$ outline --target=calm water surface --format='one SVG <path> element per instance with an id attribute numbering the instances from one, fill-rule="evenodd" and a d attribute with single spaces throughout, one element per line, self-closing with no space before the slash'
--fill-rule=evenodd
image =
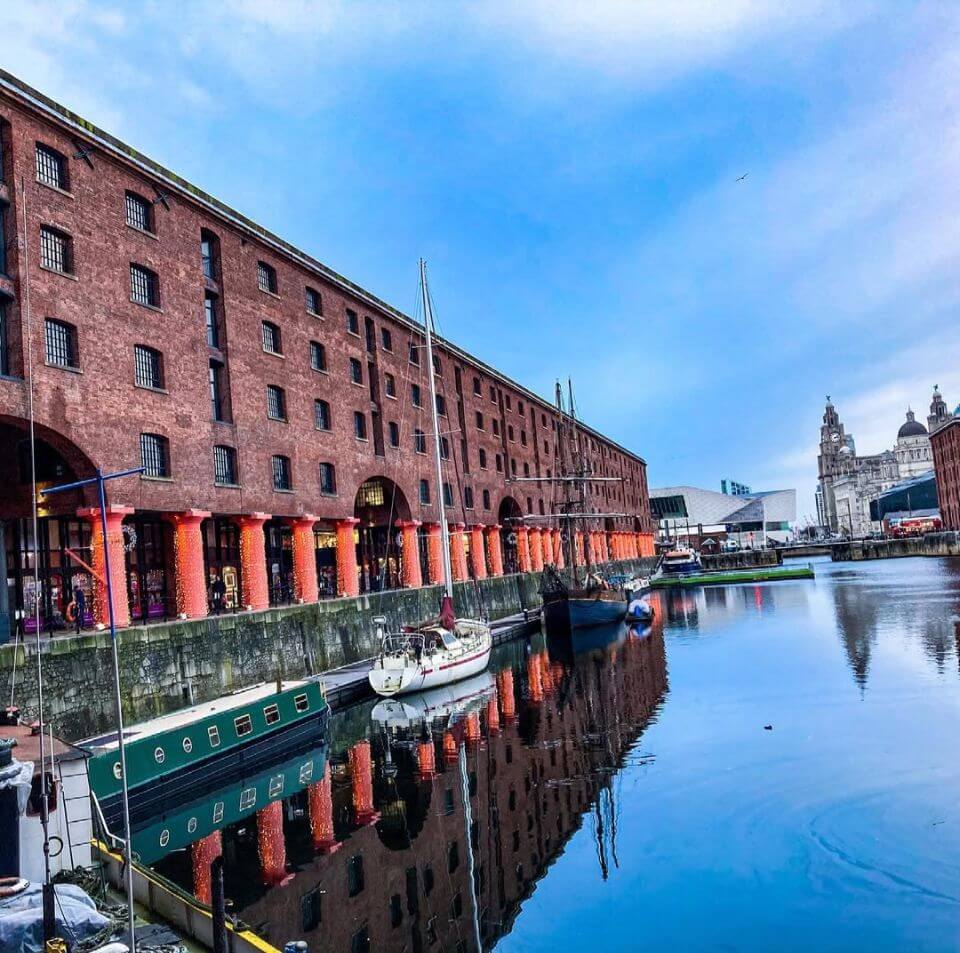
<path id="1" fill-rule="evenodd" d="M 647 633 L 599 632 L 570 646 L 537 637 L 499 649 L 489 675 L 429 709 L 374 713 L 372 702 L 336 716 L 330 746 L 295 754 L 266 775 L 158 818 L 140 834 L 141 851 L 162 873 L 202 896 L 204 856 L 222 850 L 235 912 L 275 944 L 304 937 L 312 950 L 454 950 L 659 949 L 950 950 L 960 948 L 960 744 L 960 680 L 956 624 L 960 616 L 960 560 L 909 559 L 867 564 L 817 563 L 817 580 L 661 594 L 659 622 Z M 211 825 L 219 802 L 226 817 Z"/>

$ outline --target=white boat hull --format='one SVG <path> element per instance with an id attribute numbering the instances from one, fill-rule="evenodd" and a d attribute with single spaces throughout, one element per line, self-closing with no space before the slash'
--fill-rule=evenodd
<path id="1" fill-rule="evenodd" d="M 406 656 L 380 656 L 367 675 L 372 689 L 378 694 L 385 697 L 424 691 L 451 684 L 479 674 L 487 668 L 492 648 L 492 640 L 488 630 L 486 636 L 479 641 L 480 645 L 453 656 L 443 651 L 417 662 Z"/>

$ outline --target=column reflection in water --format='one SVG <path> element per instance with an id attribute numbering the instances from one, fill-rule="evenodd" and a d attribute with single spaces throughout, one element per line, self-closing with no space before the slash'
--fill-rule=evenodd
<path id="1" fill-rule="evenodd" d="M 525 900 L 576 831 L 586 825 L 596 838 L 600 871 L 616 869 L 616 808 L 612 779 L 660 705 L 667 689 L 664 647 L 659 626 L 640 635 L 621 630 L 591 634 L 589 643 L 559 652 L 540 635 L 498 648 L 489 672 L 433 693 L 365 704 L 336 715 L 331 721 L 330 764 L 322 757 L 304 774 L 308 751 L 265 773 L 263 788 L 253 784 L 206 798 L 209 808 L 226 800 L 215 846 L 212 832 L 200 828 L 188 849 L 148 858 L 160 871 L 207 902 L 206 880 L 196 865 L 221 849 L 225 860 L 226 891 L 234 913 L 275 946 L 301 938 L 314 950 L 477 949 L 489 949 L 510 930 Z M 229 808 L 244 792 L 252 811 L 238 815 Z"/>

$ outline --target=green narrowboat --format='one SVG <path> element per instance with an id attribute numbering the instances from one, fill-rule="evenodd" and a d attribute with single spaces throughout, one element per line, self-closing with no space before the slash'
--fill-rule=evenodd
<path id="1" fill-rule="evenodd" d="M 258 759 L 278 750 L 277 739 L 281 734 L 285 746 L 325 731 L 329 710 L 320 681 L 303 680 L 278 683 L 264 683 L 124 729 L 125 753 L 131 806 L 160 797 L 171 789 L 188 789 L 199 781 L 209 782 L 212 776 L 233 770 L 240 764 L 254 765 Z M 109 828 L 120 817 L 122 788 L 117 732 L 79 742 L 91 754 L 88 764 L 89 783 Z"/>

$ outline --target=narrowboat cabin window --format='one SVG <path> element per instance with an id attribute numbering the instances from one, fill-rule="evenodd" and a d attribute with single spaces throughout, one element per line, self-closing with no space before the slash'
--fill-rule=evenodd
<path id="1" fill-rule="evenodd" d="M 280 716 L 278 707 L 275 703 L 264 708 L 264 715 L 267 726 L 277 723 L 280 719 Z"/>
<path id="2" fill-rule="evenodd" d="M 234 719 L 235 730 L 238 738 L 243 737 L 251 733 L 253 729 L 252 720 L 249 714 L 245 714 Z"/>
<path id="3" fill-rule="evenodd" d="M 298 713 L 303 713 L 309 709 L 309 700 L 307 694 L 297 694 L 294 699 L 295 708 Z"/>
<path id="4" fill-rule="evenodd" d="M 311 760 L 301 766 L 299 773 L 299 784 L 307 784 L 313 777 L 313 761 Z"/>
<path id="5" fill-rule="evenodd" d="M 275 797 L 283 791 L 284 785 L 284 776 L 282 773 L 271 778 L 269 784 L 268 793 L 271 798 Z"/>
<path id="6" fill-rule="evenodd" d="M 224 814 L 224 802 L 216 802 L 214 806 L 212 821 L 216 824 L 222 821 Z"/>
<path id="7" fill-rule="evenodd" d="M 246 810 L 254 806 L 256 802 L 256 788 L 251 787 L 241 791 L 239 802 L 239 810 Z"/>
<path id="8" fill-rule="evenodd" d="M 166 847 L 169 842 L 170 837 L 170 833 L 168 829 L 164 829 L 161 833 L 159 839 L 159 843 L 161 847 Z"/>
<path id="9" fill-rule="evenodd" d="M 192 750 L 192 740 L 188 737 L 184 737 L 182 742 L 182 746 L 185 753 L 189 754 Z"/>
<path id="10" fill-rule="evenodd" d="M 155 750 L 154 755 L 156 763 L 160 764 L 164 763 L 165 759 L 165 753 L 163 748 L 158 746 Z"/>
<path id="11" fill-rule="evenodd" d="M 217 726 L 210 726 L 208 729 L 208 736 L 211 747 L 218 747 L 220 744 L 220 740 L 219 731 Z"/>

